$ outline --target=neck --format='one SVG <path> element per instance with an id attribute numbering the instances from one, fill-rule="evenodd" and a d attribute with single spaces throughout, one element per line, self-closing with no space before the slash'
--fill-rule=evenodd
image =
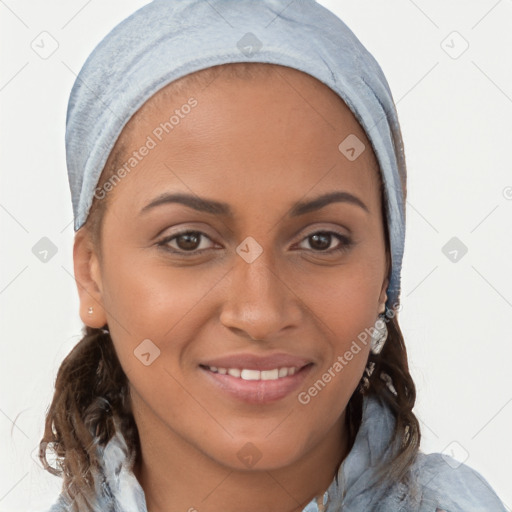
<path id="1" fill-rule="evenodd" d="M 141 445 L 141 456 L 134 468 L 134 473 L 144 491 L 148 512 L 216 512 L 220 510 L 227 512 L 271 512 L 276 511 L 301 512 L 310 501 L 327 490 L 349 449 L 344 413 L 318 445 L 289 466 L 270 470 L 253 470 L 241 471 L 218 463 L 184 440 L 161 421 L 151 418 L 151 412 L 139 398 L 133 397 L 137 403 L 133 410 Z"/>

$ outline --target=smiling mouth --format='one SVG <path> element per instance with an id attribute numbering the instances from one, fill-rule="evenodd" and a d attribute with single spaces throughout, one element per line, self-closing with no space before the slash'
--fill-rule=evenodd
<path id="1" fill-rule="evenodd" d="M 199 368 L 205 379 L 203 383 L 207 385 L 208 390 L 213 387 L 216 397 L 218 390 L 225 397 L 250 404 L 259 405 L 274 403 L 292 395 L 302 384 L 316 364 L 310 360 L 289 354 L 275 353 L 262 357 L 258 357 L 253 354 L 236 354 L 200 363 Z"/>
<path id="2" fill-rule="evenodd" d="M 292 376 L 306 366 L 302 367 L 282 367 L 266 370 L 261 370 L 241 368 L 225 368 L 201 365 L 201 367 L 213 373 L 217 373 L 223 375 L 229 375 L 233 377 L 248 381 L 263 381 L 276 380 L 291 376 Z"/>

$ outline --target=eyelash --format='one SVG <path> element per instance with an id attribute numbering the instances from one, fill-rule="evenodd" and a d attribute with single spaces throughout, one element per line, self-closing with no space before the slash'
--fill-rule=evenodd
<path id="1" fill-rule="evenodd" d="M 200 244 L 203 237 L 212 240 L 205 233 L 194 230 L 185 230 L 163 238 L 157 245 L 174 254 L 182 255 L 186 257 L 189 256 L 194 256 L 210 249 L 199 250 L 195 249 L 190 251 L 180 250 L 170 248 L 167 244 L 175 239 L 187 234 L 198 234 L 200 239 Z M 350 238 L 335 231 L 321 230 L 311 233 L 302 239 L 301 242 L 315 235 L 322 234 L 332 235 L 341 242 L 342 242 L 340 246 L 336 248 L 328 250 L 310 250 L 313 252 L 319 254 L 333 254 L 346 252 L 352 247 L 353 242 Z"/>

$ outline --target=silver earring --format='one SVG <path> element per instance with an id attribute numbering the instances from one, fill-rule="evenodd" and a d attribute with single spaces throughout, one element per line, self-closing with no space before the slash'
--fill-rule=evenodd
<path id="1" fill-rule="evenodd" d="M 88 309 L 88 314 L 93 314 L 93 306 L 90 306 Z"/>
<path id="2" fill-rule="evenodd" d="M 371 352 L 376 355 L 380 353 L 384 345 L 388 335 L 388 332 L 385 320 L 384 319 L 384 315 L 379 315 L 378 319 L 376 320 L 375 327 L 371 334 Z"/>
<path id="3" fill-rule="evenodd" d="M 387 387 L 391 392 L 393 394 L 397 397 L 397 392 L 394 386 L 393 387 L 393 382 L 390 376 L 384 372 L 381 372 L 380 378 L 385 382 Z"/>

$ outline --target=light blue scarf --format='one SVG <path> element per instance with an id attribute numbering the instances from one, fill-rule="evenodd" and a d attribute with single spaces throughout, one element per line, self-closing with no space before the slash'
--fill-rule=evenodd
<path id="1" fill-rule="evenodd" d="M 117 139 L 128 120 L 153 94 L 174 80 L 192 72 L 216 65 L 243 61 L 274 63 L 298 69 L 311 75 L 327 85 L 344 100 L 366 132 L 378 160 L 385 187 L 392 265 L 386 305 L 388 310 L 396 309 L 398 303 L 405 232 L 405 197 L 406 167 L 396 109 L 385 77 L 377 62 L 345 24 L 331 12 L 313 0 L 155 0 L 137 11 L 114 28 L 92 52 L 79 74 L 71 92 L 67 115 L 66 140 L 66 155 L 75 221 L 74 226 L 76 231 L 86 222 L 100 174 Z"/>

